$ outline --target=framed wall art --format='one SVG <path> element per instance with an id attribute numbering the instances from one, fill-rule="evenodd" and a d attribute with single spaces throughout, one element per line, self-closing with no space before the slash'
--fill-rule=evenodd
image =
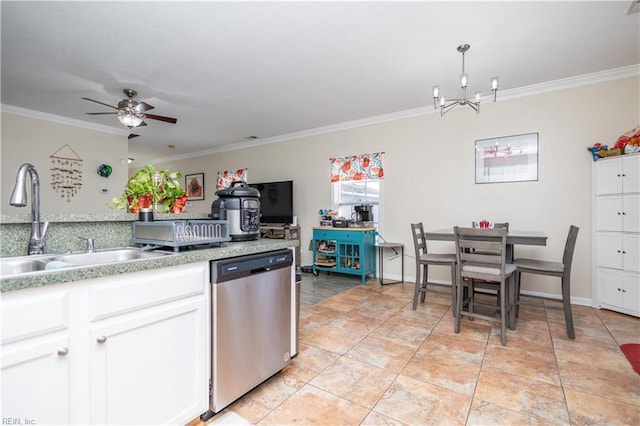
<path id="1" fill-rule="evenodd" d="M 204 173 L 198 173 L 196 174 L 185 175 L 185 189 L 187 194 L 187 198 L 189 201 L 196 200 L 205 200 L 204 191 Z"/>
<path id="2" fill-rule="evenodd" d="M 491 183 L 538 181 L 538 133 L 526 134 L 476 140 L 475 145 L 475 184 Z"/>

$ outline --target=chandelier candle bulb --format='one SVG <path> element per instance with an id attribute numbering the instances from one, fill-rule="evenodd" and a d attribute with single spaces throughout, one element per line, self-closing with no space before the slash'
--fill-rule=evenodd
<path id="1" fill-rule="evenodd" d="M 466 88 L 468 84 L 468 74 L 464 73 L 465 74 L 461 74 L 460 78 L 461 88 Z"/>

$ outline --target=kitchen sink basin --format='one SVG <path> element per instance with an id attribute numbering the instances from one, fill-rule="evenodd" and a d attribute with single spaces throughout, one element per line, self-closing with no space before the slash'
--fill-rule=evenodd
<path id="1" fill-rule="evenodd" d="M 59 262 L 69 263 L 75 266 L 86 266 L 125 262 L 136 260 L 150 259 L 173 254 L 169 252 L 153 251 L 145 251 L 135 248 L 124 248 L 120 249 L 106 250 L 85 253 L 79 253 L 56 256 L 52 260 Z"/>
<path id="2" fill-rule="evenodd" d="M 4 277 L 11 275 L 15 275 L 45 270 L 47 264 L 50 260 L 50 256 L 25 256 L 21 257 L 0 258 L 0 276 Z"/>
<path id="3" fill-rule="evenodd" d="M 82 267 L 94 266 L 151 259 L 166 256 L 173 255 L 176 253 L 161 251 L 144 251 L 138 248 L 126 248 L 102 250 L 86 253 L 55 254 L 12 257 L 4 257 L 0 258 L 0 276 L 7 277 L 40 272 Z"/>

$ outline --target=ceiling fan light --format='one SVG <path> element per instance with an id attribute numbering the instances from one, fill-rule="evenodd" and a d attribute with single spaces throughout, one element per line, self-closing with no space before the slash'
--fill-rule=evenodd
<path id="1" fill-rule="evenodd" d="M 139 126 L 143 121 L 142 118 L 139 117 L 135 115 L 127 113 L 123 114 L 118 114 L 118 118 L 121 123 L 125 126 L 131 129 L 131 128 Z"/>

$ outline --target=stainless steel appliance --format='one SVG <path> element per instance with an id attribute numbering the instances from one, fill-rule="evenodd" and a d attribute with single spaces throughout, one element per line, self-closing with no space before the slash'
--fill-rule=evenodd
<path id="1" fill-rule="evenodd" d="M 296 326 L 295 313 L 295 276 L 292 270 L 293 253 L 290 249 L 215 261 L 211 263 L 212 298 L 212 354 L 210 410 L 216 413 L 259 384 L 279 371 L 290 362 L 293 351 L 297 351 L 293 344 Z"/>
<path id="2" fill-rule="evenodd" d="M 212 203 L 211 212 L 211 218 L 215 220 L 229 220 L 229 234 L 232 241 L 245 241 L 258 239 L 260 235 L 260 192 L 256 189 L 249 187 L 244 181 L 233 182 L 232 186 L 226 189 L 219 190 L 215 193 L 219 198 Z"/>
<path id="3" fill-rule="evenodd" d="M 366 222 L 373 221 L 373 206 L 369 205 L 355 205 L 354 208 L 354 212 L 352 216 L 355 222 Z"/>

